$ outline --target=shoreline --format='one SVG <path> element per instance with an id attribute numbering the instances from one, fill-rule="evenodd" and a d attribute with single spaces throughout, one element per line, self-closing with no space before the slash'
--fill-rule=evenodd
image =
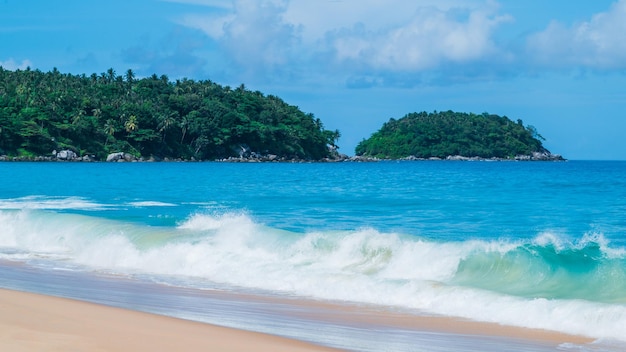
<path id="1" fill-rule="evenodd" d="M 36 293 L 0 288 L 0 349 L 28 352 L 78 348 L 82 351 L 134 351 L 138 350 L 167 351 L 173 350 L 204 351 L 208 350 L 225 351 L 342 351 L 335 348 L 318 345 L 296 339 L 226 327 L 123 308 Z M 341 324 L 352 328 L 397 329 L 437 335 L 442 340 L 471 339 L 479 343 L 493 341 L 534 346 L 539 350 L 555 350 L 563 344 L 586 345 L 595 341 L 591 338 L 550 331 L 517 327 L 458 319 L 453 317 L 414 315 L 409 313 L 392 311 L 383 307 L 361 306 L 294 298 L 269 297 L 225 292 L 221 292 L 214 295 L 255 302 L 267 303 L 288 304 L 305 319 L 325 321 L 330 324 Z"/>
<path id="2" fill-rule="evenodd" d="M 560 157 L 534 158 L 530 157 L 498 158 L 467 157 L 456 155 L 443 158 L 436 157 L 426 158 L 419 158 L 411 156 L 397 159 L 383 159 L 371 157 L 356 156 L 341 158 L 326 158 L 318 160 L 294 159 L 287 159 L 283 158 L 276 160 L 252 158 L 240 158 L 232 157 L 224 159 L 207 160 L 203 160 L 172 158 L 156 159 L 148 158 L 120 159 L 112 161 L 80 158 L 67 160 L 40 156 L 31 158 L 23 157 L 9 157 L 4 155 L 0 157 L 0 162 L 11 163 L 26 163 L 30 162 L 39 163 L 145 163 L 282 163 L 286 164 L 309 163 L 366 163 L 389 162 L 499 162 L 566 162 L 570 160 Z"/>
<path id="3" fill-rule="evenodd" d="M 396 310 L 391 307 L 335 301 L 323 301 L 296 297 L 290 298 L 231 292 L 213 293 L 219 296 L 239 296 L 238 300 L 247 300 L 255 302 L 265 302 L 291 305 L 294 311 L 300 311 L 303 317 L 329 321 L 346 326 L 365 326 L 380 329 L 396 329 L 455 336 L 470 336 L 478 338 L 511 340 L 533 344 L 557 347 L 562 344 L 586 345 L 598 341 L 591 337 L 577 335 L 556 331 L 523 327 L 465 319 L 460 317 L 424 314 L 424 313 Z"/>
<path id="4" fill-rule="evenodd" d="M 349 156 L 344 154 L 333 154 L 320 159 L 304 159 L 292 156 L 266 155 L 255 153 L 242 154 L 238 157 L 234 156 L 209 160 L 204 160 L 192 158 L 186 159 L 179 157 L 172 157 L 138 156 L 124 152 L 117 152 L 109 154 L 105 159 L 99 159 L 94 155 L 86 155 L 80 156 L 71 150 L 63 150 L 57 154 L 56 149 L 51 155 L 27 156 L 16 156 L 0 155 L 0 161 L 25 162 L 31 161 L 36 162 L 149 162 L 216 162 L 239 163 L 323 163 L 350 162 L 369 162 L 392 161 L 568 161 L 559 154 L 553 154 L 548 151 L 536 151 L 529 154 L 519 155 L 512 157 L 489 157 L 454 155 L 448 155 L 444 157 L 417 157 L 413 155 L 399 158 L 381 158 L 364 155 Z"/>
<path id="5" fill-rule="evenodd" d="M 339 350 L 293 339 L 186 320 L 70 299 L 0 288 L 0 350 L 28 352 L 69 350 L 92 351 L 227 351 L 236 352 L 250 351 L 303 352 L 330 352 Z"/>

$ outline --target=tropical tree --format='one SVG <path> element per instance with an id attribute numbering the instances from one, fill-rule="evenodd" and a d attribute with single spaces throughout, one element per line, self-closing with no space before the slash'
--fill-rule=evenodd
<path id="1" fill-rule="evenodd" d="M 167 130 L 174 126 L 176 119 L 175 120 L 176 112 L 175 114 L 174 112 L 167 115 L 163 116 L 160 117 L 158 128 L 159 133 L 162 133 L 162 139 L 164 142 L 166 134 Z"/>
<path id="2" fill-rule="evenodd" d="M 123 76 L 117 76 L 113 67 L 100 74 L 82 75 L 63 74 L 56 69 L 47 73 L 31 69 L 11 71 L 0 68 L 0 152 L 10 155 L 34 155 L 48 154 L 53 148 L 68 148 L 101 156 L 106 155 L 110 148 L 131 150 L 146 155 L 207 159 L 236 156 L 243 145 L 259 154 L 274 154 L 288 158 L 319 159 L 329 155 L 328 146 L 335 144 L 339 134 L 324 129 L 321 121 L 274 96 L 248 91 L 243 83 L 235 90 L 208 80 L 200 81 L 181 79 L 174 83 L 165 75 L 154 75 L 137 80 L 133 71 L 128 69 Z"/>
<path id="3" fill-rule="evenodd" d="M 134 81 L 135 79 L 135 73 L 131 70 L 133 69 L 128 69 L 126 72 L 125 76 L 126 80 L 130 87 Z"/>
<path id="4" fill-rule="evenodd" d="M 130 115 L 126 121 L 124 123 L 124 127 L 126 131 L 126 132 L 130 133 L 136 131 L 137 131 L 138 127 L 137 117 L 134 115 Z"/>
<path id="5" fill-rule="evenodd" d="M 112 83 L 114 82 L 116 77 L 116 73 L 114 69 L 113 68 L 109 68 L 106 73 L 105 78 L 106 76 L 107 83 Z"/>
<path id="6" fill-rule="evenodd" d="M 104 127 L 104 132 L 106 136 L 105 144 L 105 148 L 106 147 L 109 141 L 109 138 L 113 137 L 114 133 L 116 132 L 115 125 L 114 121 L 112 119 L 108 119 L 105 124 Z"/>

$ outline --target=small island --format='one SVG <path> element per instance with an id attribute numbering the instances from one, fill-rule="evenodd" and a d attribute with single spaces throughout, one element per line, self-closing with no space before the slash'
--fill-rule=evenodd
<path id="1" fill-rule="evenodd" d="M 542 144 L 543 138 L 533 126 L 524 126 L 522 120 L 513 121 L 506 117 L 485 113 L 481 114 L 463 113 L 450 111 L 440 112 L 431 112 L 411 113 L 399 119 L 392 118 L 369 138 L 362 141 L 356 146 L 356 155 L 364 158 L 420 160 L 424 159 L 473 160 L 565 160 L 559 155 L 550 153 Z"/>

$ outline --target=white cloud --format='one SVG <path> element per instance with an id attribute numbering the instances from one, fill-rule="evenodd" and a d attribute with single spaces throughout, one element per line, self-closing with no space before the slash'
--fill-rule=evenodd
<path id="1" fill-rule="evenodd" d="M 599 13 L 593 16 L 587 21 L 577 23 L 569 27 L 556 21 L 551 23 L 544 31 L 532 35 L 528 40 L 528 48 L 535 61 L 544 65 L 563 67 L 564 64 L 572 66 L 580 66 L 603 69 L 622 68 L 626 67 L 626 42 L 623 37 L 626 32 L 626 0 L 620 0 L 612 5 L 608 11 Z"/>
<path id="2" fill-rule="evenodd" d="M 189 27 L 201 30 L 210 37 L 219 40 L 225 35 L 224 26 L 236 19 L 236 15 L 230 14 L 225 16 L 213 15 L 189 14 L 183 17 L 178 23 L 188 27 Z"/>
<path id="3" fill-rule="evenodd" d="M 358 24 L 364 24 L 368 30 L 377 31 L 396 26 L 400 23 L 408 22 L 419 8 L 435 7 L 439 9 L 445 10 L 458 6 L 469 7 L 477 1 L 443 0 L 421 0 L 417 1 L 395 0 L 329 0 L 325 1 L 291 0 L 284 16 L 287 21 L 303 26 L 303 40 L 308 43 L 322 39 L 328 33 L 343 29 L 351 28 Z"/>
<path id="4" fill-rule="evenodd" d="M 27 59 L 22 60 L 22 62 L 17 62 L 12 58 L 7 59 L 9 60 L 4 61 L 0 61 L 0 66 L 8 70 L 14 70 L 18 69 L 22 70 L 27 68 L 28 67 L 33 65 L 31 61 Z"/>
<path id="5" fill-rule="evenodd" d="M 287 22 L 282 18 L 288 4 L 286 1 L 272 0 L 235 0 L 233 11 L 224 15 L 189 15 L 183 18 L 181 23 L 194 28 L 200 29 L 219 43 L 229 52 L 234 61 L 245 66 L 269 65 L 274 66 L 286 63 L 289 55 L 289 51 L 297 40 L 297 27 L 293 24 Z"/>
<path id="6" fill-rule="evenodd" d="M 497 16 L 491 8 L 465 10 L 455 9 L 445 10 L 429 7 L 418 9 L 408 22 L 390 28 L 384 31 L 368 31 L 360 26 L 351 31 L 338 33 L 334 36 L 333 45 L 337 60 L 360 64 L 372 68 L 393 71 L 407 71 L 414 72 L 434 68 L 442 64 L 469 62 L 496 54 L 498 50 L 490 37 L 500 23 L 510 20 L 509 16 Z"/>
<path id="7" fill-rule="evenodd" d="M 233 0 L 231 9 L 210 12 L 206 14 L 196 13 L 186 15 L 179 20 L 180 24 L 201 30 L 214 40 L 240 70 L 249 73 L 275 77 L 286 72 L 297 72 L 304 76 L 323 73 L 333 75 L 338 73 L 347 77 L 358 71 L 388 72 L 395 74 L 404 72 L 417 73 L 445 65 L 475 62 L 499 55 L 499 50 L 492 40 L 492 36 L 499 25 L 510 20 L 510 16 L 498 14 L 498 4 L 489 0 L 422 0 L 416 1 L 394 0 L 333 0 L 321 1 L 299 0 Z M 170 1 L 215 3 L 217 0 L 168 0 Z"/>
<path id="8" fill-rule="evenodd" d="M 367 23 L 368 28 L 375 30 L 406 21 L 420 8 L 427 7 L 434 7 L 445 10 L 454 7 L 461 7 L 470 8 L 475 7 L 479 0 L 422 0 L 416 1 L 394 0 L 324 0 L 320 1 L 302 0 L 260 0 L 256 2 L 237 0 L 163 0 L 161 1 L 191 4 L 220 8 L 231 12 L 226 15 L 209 15 L 189 14 L 180 23 L 201 29 L 210 28 L 209 35 L 223 34 L 221 30 L 216 31 L 215 28 L 237 17 L 240 10 L 246 10 L 246 6 L 251 4 L 253 8 L 259 5 L 273 3 L 276 9 L 281 12 L 281 21 L 301 28 L 302 39 L 307 42 L 312 42 L 322 39 L 327 33 L 343 28 L 349 28 L 358 23 Z"/>
<path id="9" fill-rule="evenodd" d="M 219 57 L 219 63 L 228 73 L 246 81 L 290 78 L 319 80 L 349 81 L 357 85 L 382 85 L 424 81 L 467 81 L 520 74 L 527 68 L 563 67 L 626 68 L 626 42 L 622 37 L 626 30 L 626 0 L 618 0 L 606 11 L 591 17 L 587 21 L 569 25 L 553 22 L 543 31 L 527 37 L 526 46 L 518 46 L 515 38 L 505 38 L 505 25 L 513 21 L 513 17 L 503 12 L 495 0 L 237 0 L 161 0 L 206 6 L 206 11 L 196 9 L 178 20 L 179 24 L 200 30 L 214 40 L 210 47 Z"/>
<path id="10" fill-rule="evenodd" d="M 258 63 L 271 66 L 270 68 L 287 63 L 291 50 L 297 39 L 297 29 L 295 25 L 285 22 L 282 16 L 286 7 L 286 2 L 281 1 L 237 0 L 235 8 L 236 14 L 223 24 L 223 34 L 222 41 L 232 54 L 236 61 L 249 67 L 254 66 Z"/>

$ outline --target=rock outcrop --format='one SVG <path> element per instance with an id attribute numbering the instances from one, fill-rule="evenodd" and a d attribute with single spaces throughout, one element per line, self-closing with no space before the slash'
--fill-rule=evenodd
<path id="1" fill-rule="evenodd" d="M 115 152 L 117 153 L 112 153 L 107 156 L 106 161 L 109 162 L 129 162 L 138 161 L 138 159 L 133 155 L 128 153 L 122 152 Z"/>
<path id="2" fill-rule="evenodd" d="M 68 161 L 74 160 L 78 158 L 78 156 L 74 151 L 70 150 L 62 150 L 58 152 L 53 152 L 53 153 L 57 159 L 57 160 Z"/>

